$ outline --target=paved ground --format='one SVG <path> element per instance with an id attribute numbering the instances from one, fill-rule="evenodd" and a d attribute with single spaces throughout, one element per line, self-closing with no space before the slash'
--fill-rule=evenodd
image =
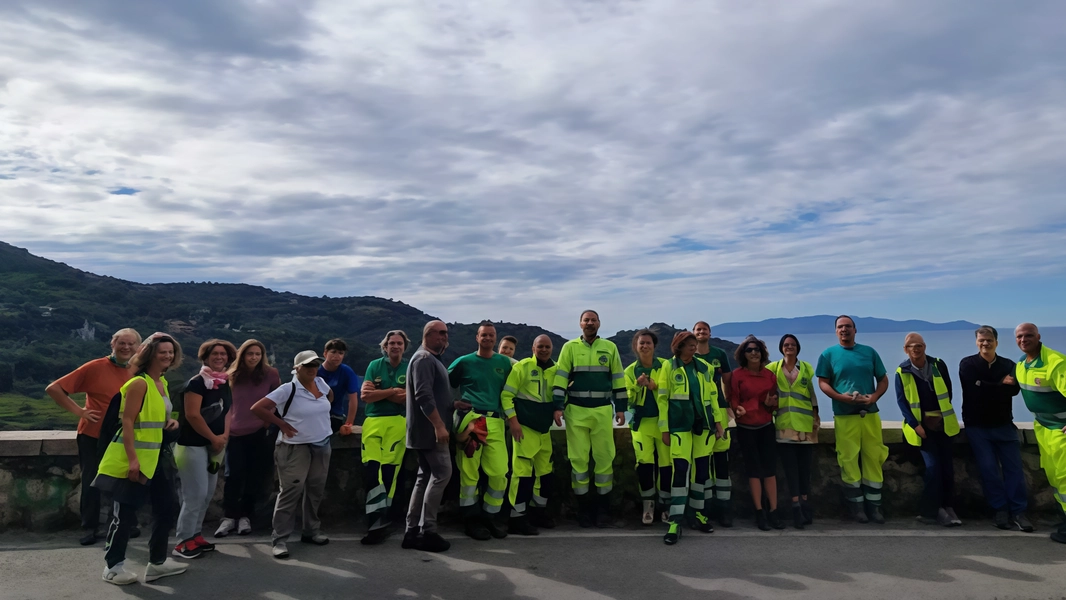
<path id="1" fill-rule="evenodd" d="M 121 589 L 101 582 L 102 546 L 78 547 L 70 534 L 41 535 L 20 533 L 0 535 L 0 599 L 190 598 L 291 600 L 417 598 L 447 600 L 514 598 L 557 600 L 756 598 L 800 600 L 810 598 L 1066 598 L 1066 547 L 1050 541 L 1045 533 L 1000 532 L 983 523 L 948 530 L 891 522 L 883 527 L 821 522 L 810 530 L 763 533 L 744 523 L 709 535 L 686 531 L 679 546 L 664 547 L 659 528 L 599 530 L 560 528 L 536 537 L 474 542 L 449 529 L 452 551 L 438 555 L 400 549 L 398 536 L 380 547 L 361 547 L 357 530 L 334 531 L 328 547 L 290 544 L 291 559 L 279 562 L 271 557 L 266 536 L 221 539 L 217 552 L 189 562 L 188 573 L 158 581 L 164 585 L 135 584 Z M 144 539 L 133 540 L 127 566 L 141 572 L 147 555 Z"/>

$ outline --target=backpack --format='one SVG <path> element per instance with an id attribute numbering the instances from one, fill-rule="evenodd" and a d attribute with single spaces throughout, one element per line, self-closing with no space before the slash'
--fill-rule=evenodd
<path id="1" fill-rule="evenodd" d="M 296 387 L 296 382 L 291 382 L 292 389 L 291 390 L 288 398 L 284 405 L 282 412 L 279 414 L 276 407 L 273 414 L 283 421 L 287 414 L 294 398 Z M 280 428 L 276 425 L 270 424 L 268 431 L 268 435 L 275 439 L 280 432 Z"/>

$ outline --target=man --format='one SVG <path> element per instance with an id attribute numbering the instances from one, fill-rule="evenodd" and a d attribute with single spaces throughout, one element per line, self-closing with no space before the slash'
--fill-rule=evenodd
<path id="1" fill-rule="evenodd" d="M 732 367 L 727 353 L 721 349 L 710 345 L 711 327 L 706 321 L 699 321 L 694 325 L 693 332 L 697 341 L 697 357 L 712 365 L 721 376 L 718 397 L 720 408 L 726 409 L 719 413 L 726 419 L 721 423 L 725 434 L 714 441 L 712 460 L 713 472 L 713 511 L 720 525 L 727 528 L 732 526 L 731 481 L 729 471 L 729 449 L 732 441 L 728 433 L 729 424 L 735 423 L 735 416 L 729 404 L 728 393 L 730 389 Z"/>
<path id="2" fill-rule="evenodd" d="M 358 397 L 360 389 L 360 379 L 351 367 L 343 363 L 347 349 L 346 343 L 340 338 L 329 340 L 325 345 L 323 355 L 324 361 L 319 369 L 318 376 L 324 380 L 333 392 L 334 397 L 330 413 L 332 431 L 336 433 L 345 422 L 349 412 L 354 415 L 354 424 L 362 425 L 362 419 L 358 412 L 359 408 Z"/>
<path id="3" fill-rule="evenodd" d="M 611 524 L 609 494 L 613 487 L 613 462 L 615 455 L 613 424 L 620 426 L 625 423 L 624 414 L 628 404 L 622 365 L 615 344 L 598 336 L 600 324 L 598 313 L 592 310 L 585 310 L 579 320 L 582 336 L 564 343 L 557 365 L 553 392 L 557 401 L 565 401 L 564 417 L 566 425 L 567 454 L 572 468 L 572 488 L 579 504 L 578 520 L 580 527 L 607 527 Z M 589 458 L 590 450 L 595 464 L 595 484 L 598 494 L 597 500 L 589 499 Z"/>
<path id="4" fill-rule="evenodd" d="M 517 362 L 511 370 L 501 396 L 501 402 L 513 440 L 512 477 L 509 488 L 509 497 L 512 507 L 509 523 L 509 532 L 520 535 L 538 535 L 538 527 L 554 527 L 554 522 L 544 513 L 553 488 L 552 441 L 549 433 L 552 422 L 560 427 L 562 423 L 563 403 L 551 393 L 551 385 L 554 380 L 556 368 L 552 356 L 553 346 L 550 338 L 543 334 L 534 339 L 532 357 Z M 531 518 L 526 519 L 527 505 Z"/>
<path id="5" fill-rule="evenodd" d="M 46 387 L 46 393 L 62 408 L 79 417 L 76 437 L 81 471 L 80 508 L 83 535 L 79 540 L 81 545 L 91 545 L 104 536 L 103 531 L 98 531 L 101 503 L 99 491 L 91 485 L 97 473 L 99 439 L 103 418 L 113 397 L 132 375 L 127 366 L 129 360 L 133 357 L 141 342 L 141 337 L 135 329 L 125 328 L 114 333 L 110 341 L 111 352 L 109 356 L 90 361 Z M 81 406 L 69 396 L 75 393 L 86 393 L 85 405 Z"/>
<path id="6" fill-rule="evenodd" d="M 514 336 L 507 335 L 502 338 L 499 345 L 498 353 L 508 357 L 508 358 L 512 359 L 512 365 L 518 361 L 514 359 L 518 341 Z"/>
<path id="7" fill-rule="evenodd" d="M 925 481 L 918 520 L 924 523 L 957 526 L 963 524 L 953 509 L 954 491 L 954 477 L 952 439 L 961 430 L 952 403 L 952 384 L 945 362 L 939 359 L 927 356 L 924 338 L 915 332 L 905 335 L 904 350 L 909 358 L 901 363 L 895 373 L 895 388 L 897 401 L 904 419 L 903 430 L 906 442 L 919 448 L 926 468 Z"/>
<path id="8" fill-rule="evenodd" d="M 438 552 L 446 551 L 451 545 L 437 533 L 437 515 L 444 492 L 452 473 L 448 429 L 445 423 L 451 421 L 452 401 L 448 372 L 440 358 L 448 344 L 448 328 L 442 321 L 434 320 L 424 326 L 421 346 L 412 356 L 407 370 L 406 395 L 407 430 L 406 447 L 416 452 L 419 468 L 409 505 L 402 548 Z"/>
<path id="9" fill-rule="evenodd" d="M 885 519 L 880 511 L 883 480 L 883 465 L 888 455 L 888 449 L 883 442 L 881 423 L 877 402 L 887 390 L 888 384 L 885 367 L 876 351 L 872 348 L 855 342 L 856 327 L 852 317 L 841 315 L 834 322 L 839 344 L 827 349 L 820 355 L 815 373 L 818 378 L 821 391 L 832 400 L 838 462 L 841 468 L 842 478 L 851 516 L 861 524 L 871 520 L 882 525 Z"/>
<path id="10" fill-rule="evenodd" d="M 457 432 L 462 432 L 474 421 L 484 417 L 487 432 L 484 442 L 469 456 L 464 451 L 456 452 L 456 463 L 460 479 L 460 506 L 464 513 L 466 535 L 477 540 L 487 540 L 491 537 L 502 538 L 508 534 L 496 526 L 494 519 L 502 507 L 507 487 L 508 460 L 501 394 L 511 368 L 511 359 L 494 351 L 496 343 L 496 331 L 492 322 L 484 321 L 479 326 L 476 336 L 478 350 L 455 360 L 448 369 L 452 387 L 459 389 L 460 399 L 455 401 Z M 485 473 L 487 484 L 481 507 L 478 506 L 478 486 L 481 470 Z"/>
<path id="11" fill-rule="evenodd" d="M 1014 376 L 1016 366 L 1014 361 L 997 355 L 998 333 L 994 327 L 983 325 L 975 331 L 978 353 L 960 360 L 959 379 L 963 392 L 962 413 L 967 437 L 978 465 L 984 496 L 995 514 L 994 519 L 995 526 L 1001 529 L 1015 528 L 1027 532 L 1035 531 L 1026 515 L 1028 492 L 1023 468 L 1018 431 L 1013 422 L 1012 401 L 1021 390 Z"/>
<path id="12" fill-rule="evenodd" d="M 374 360 L 368 365 L 360 396 L 366 403 L 366 414 L 361 433 L 361 456 L 364 467 L 364 480 L 368 488 L 366 496 L 366 512 L 368 520 L 368 533 L 360 542 L 365 545 L 379 544 L 387 538 L 389 522 L 388 514 L 393 502 L 399 470 L 403 462 L 406 425 L 406 377 L 408 362 L 403 356 L 409 344 L 409 338 L 401 329 L 387 332 L 380 345 L 383 357 Z M 340 431 L 342 435 L 350 435 L 355 413 L 350 411 Z"/>
<path id="13" fill-rule="evenodd" d="M 1034 413 L 1034 431 L 1041 457 L 1041 463 L 1065 519 L 1066 517 L 1066 356 L 1043 345 L 1038 328 L 1033 323 L 1023 323 L 1016 328 L 1015 336 L 1018 347 L 1025 354 L 1016 365 L 1016 377 L 1027 408 Z M 1066 544 L 1066 519 L 1050 536 L 1053 541 Z"/>

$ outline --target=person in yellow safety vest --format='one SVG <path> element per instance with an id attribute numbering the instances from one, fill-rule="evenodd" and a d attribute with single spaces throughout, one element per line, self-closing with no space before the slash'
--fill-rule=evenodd
<path id="1" fill-rule="evenodd" d="M 127 585 L 137 581 L 137 576 L 123 569 L 130 529 L 136 522 L 136 510 L 148 500 L 153 510 L 152 534 L 149 543 L 149 560 L 144 577 L 145 582 L 185 572 L 186 566 L 167 557 L 169 532 L 174 520 L 174 473 L 173 458 L 168 449 L 164 458 L 164 430 L 175 433 L 179 427 L 178 422 L 169 416 L 173 408 L 163 373 L 180 365 L 182 349 L 175 339 L 167 334 L 156 333 L 146 339 L 128 364 L 135 375 L 121 387 L 121 428 L 108 445 L 98 467 L 98 474 L 92 485 L 103 492 L 110 493 L 117 506 L 107 533 L 103 580 L 116 585 Z"/>
<path id="2" fill-rule="evenodd" d="M 579 505 L 578 520 L 580 527 L 607 527 L 611 524 L 609 494 L 613 487 L 613 463 L 615 452 L 613 425 L 624 426 L 627 401 L 623 370 L 617 348 L 614 343 L 597 336 L 600 325 L 599 314 L 592 310 L 585 310 L 581 315 L 579 321 L 583 336 L 565 343 L 560 352 L 553 389 L 553 393 L 557 400 L 565 399 L 564 418 L 566 430 L 567 453 L 572 469 L 572 488 Z M 589 452 L 595 463 L 595 486 L 598 492 L 596 500 L 589 498 Z"/>
<path id="3" fill-rule="evenodd" d="M 924 488 L 918 520 L 927 524 L 938 524 L 949 527 L 963 524 L 953 509 L 954 487 L 954 474 L 951 438 L 959 434 L 959 423 L 952 403 L 952 384 L 946 364 L 942 360 L 926 355 L 926 345 L 922 336 L 916 333 L 908 333 L 904 341 L 904 349 L 909 358 L 901 363 L 895 373 L 895 389 L 897 401 L 904 419 L 903 430 L 906 441 L 911 445 L 919 447 L 926 467 Z"/>
<path id="4" fill-rule="evenodd" d="M 784 359 L 767 364 L 767 368 L 776 375 L 778 388 L 778 405 L 774 418 L 776 440 L 779 445 L 779 453 L 791 496 L 794 528 L 801 529 L 813 523 L 813 511 L 809 503 L 811 465 L 813 456 L 813 445 L 817 443 L 820 420 L 816 395 L 814 389 L 814 367 L 809 363 L 798 359 L 801 347 L 797 337 L 786 333 L 779 341 L 779 349 Z"/>
<path id="5" fill-rule="evenodd" d="M 556 368 L 552 359 L 553 345 L 549 336 L 543 334 L 534 339 L 533 356 L 516 362 L 512 368 L 501 395 L 502 406 L 513 439 L 512 460 L 512 476 L 509 488 L 509 498 L 512 508 L 509 523 L 509 533 L 521 535 L 538 535 L 538 527 L 553 528 L 555 523 L 546 514 L 547 499 L 552 495 L 554 481 L 550 429 L 553 422 L 558 426 L 562 425 L 563 403 L 552 394 L 551 387 L 554 380 Z"/>
<path id="6" fill-rule="evenodd" d="M 632 441 L 635 455 L 637 479 L 643 506 L 642 523 L 648 526 L 654 522 L 656 509 L 656 480 L 658 475 L 659 500 L 664 507 L 669 503 L 672 467 L 669 447 L 664 443 L 659 425 L 659 411 L 656 398 L 657 382 L 661 370 L 670 361 L 654 356 L 658 338 L 650 329 L 641 329 L 633 336 L 632 347 L 638 358 L 624 370 L 629 405 L 632 415 L 630 422 Z"/>
<path id="7" fill-rule="evenodd" d="M 679 541 L 686 504 L 694 510 L 691 527 L 708 534 L 715 531 L 706 510 L 706 502 L 710 497 L 710 457 L 715 439 L 725 434 L 719 418 L 720 374 L 710 365 L 701 359 L 695 358 L 697 343 L 695 336 L 689 330 L 676 333 L 671 344 L 673 358 L 659 370 L 657 400 L 659 411 L 658 422 L 664 444 L 670 448 L 672 463 L 671 501 L 669 512 L 669 528 L 664 537 L 664 544 L 673 545 Z"/>
<path id="8" fill-rule="evenodd" d="M 856 327 L 853 318 L 842 314 L 834 322 L 839 344 L 826 349 L 820 356 L 815 371 L 820 390 L 832 400 L 837 454 L 845 494 L 852 518 L 861 523 L 872 521 L 882 525 L 885 519 L 881 512 L 883 478 L 883 465 L 888 455 L 888 449 L 884 442 L 877 402 L 888 389 L 887 373 L 881 359 L 873 348 L 855 342 Z"/>
<path id="9" fill-rule="evenodd" d="M 507 475 L 509 464 L 505 434 L 506 425 L 501 402 L 502 391 L 512 366 L 511 358 L 495 352 L 496 328 L 490 321 L 483 321 L 477 331 L 478 351 L 457 358 L 449 367 L 449 379 L 453 388 L 458 388 L 461 399 L 454 402 L 457 433 L 465 430 L 472 421 L 482 417 L 486 418 L 487 434 L 485 442 L 469 457 L 463 452 L 456 452 L 456 465 L 459 471 L 460 489 L 460 506 L 465 515 L 465 533 L 471 538 L 484 541 L 493 537 L 501 540 L 508 534 L 496 525 L 494 518 L 501 510 L 507 489 Z M 487 483 L 480 508 L 478 504 L 478 488 L 480 472 L 484 472 Z"/>
<path id="10" fill-rule="evenodd" d="M 728 528 L 733 525 L 729 452 L 732 436 L 729 432 L 730 427 L 735 427 L 735 416 L 729 404 L 729 397 L 733 364 L 728 354 L 720 348 L 710 345 L 712 329 L 706 321 L 698 321 L 694 326 L 692 331 L 695 335 L 698 343 L 696 357 L 705 360 L 721 374 L 721 393 L 719 397 L 719 406 L 724 409 L 721 413 L 721 422 L 726 433 L 720 438 L 715 440 L 712 457 L 713 504 L 710 510 L 716 517 L 720 526 Z"/>
<path id="11" fill-rule="evenodd" d="M 1042 344 L 1038 328 L 1033 323 L 1023 323 L 1016 328 L 1015 336 L 1019 349 L 1026 354 L 1016 363 L 1016 376 L 1027 408 L 1034 413 L 1034 430 L 1040 453 L 1040 461 L 1060 508 L 1064 520 L 1050 536 L 1053 541 L 1066 544 L 1066 355 Z"/>

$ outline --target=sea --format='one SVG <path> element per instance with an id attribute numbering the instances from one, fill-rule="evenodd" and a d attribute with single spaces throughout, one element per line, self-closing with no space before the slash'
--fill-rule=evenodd
<path id="1" fill-rule="evenodd" d="M 899 363 L 907 358 L 903 348 L 906 332 L 891 332 L 865 333 L 858 331 L 856 341 L 874 348 L 880 356 L 889 374 L 889 390 L 878 403 L 882 421 L 902 421 L 902 414 L 895 399 L 894 372 Z M 917 332 L 925 338 L 928 355 L 943 359 L 949 368 L 953 386 L 953 403 L 958 411 L 961 406 L 961 388 L 958 384 L 958 365 L 962 358 L 977 353 L 975 334 L 970 330 Z M 818 358 L 823 350 L 838 343 L 834 333 L 797 335 L 801 345 L 800 358 L 816 366 Z M 1000 336 L 997 354 L 1017 361 L 1022 355 L 1013 338 L 1013 326 L 997 327 Z M 1066 353 L 1066 327 L 1047 327 L 1040 330 L 1042 342 L 1052 348 Z M 1013 413 L 1015 422 L 1033 422 L 1032 413 L 1027 410 L 1020 394 L 1014 398 Z M 778 335 L 760 337 L 766 344 L 771 354 L 771 360 L 779 360 L 781 356 L 777 349 L 780 336 L 787 332 L 783 331 Z M 823 419 L 832 412 L 831 403 L 815 386 L 818 397 L 819 409 Z M 739 344 L 744 337 L 723 338 Z"/>

